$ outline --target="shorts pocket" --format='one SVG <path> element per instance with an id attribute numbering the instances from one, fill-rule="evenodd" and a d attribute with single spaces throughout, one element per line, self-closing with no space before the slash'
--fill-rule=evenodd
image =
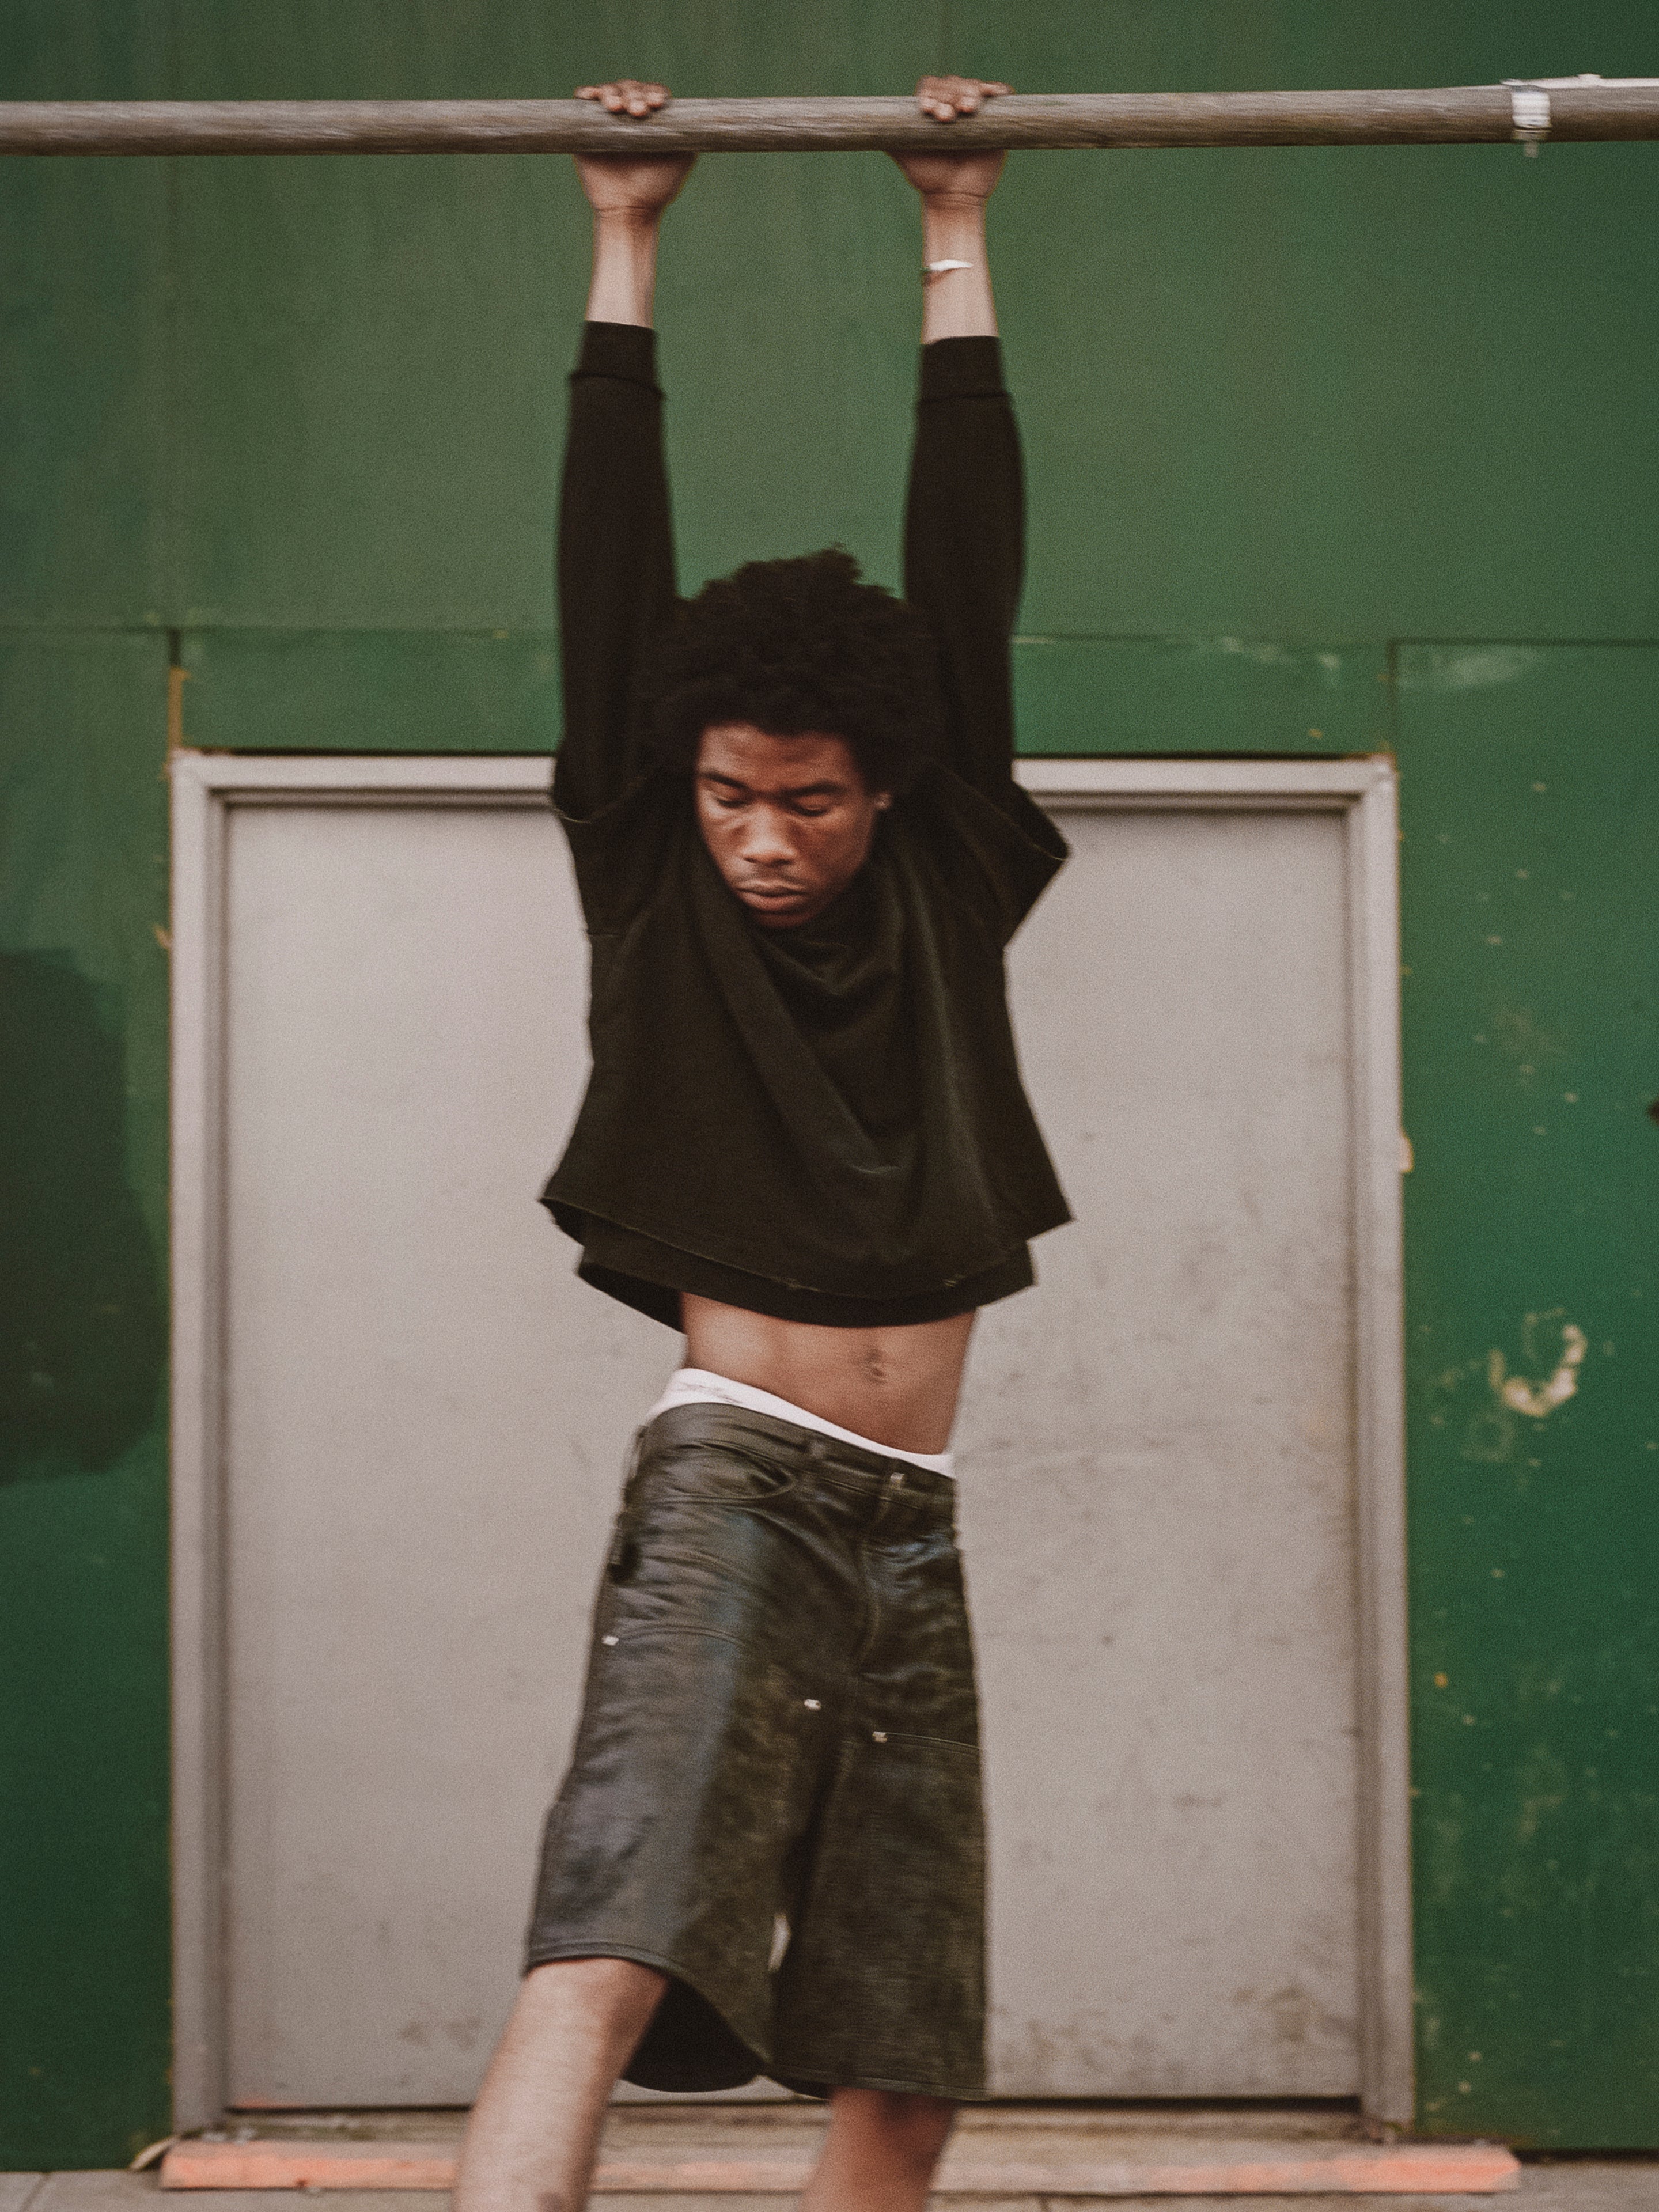
<path id="1" fill-rule="evenodd" d="M 780 1502 L 799 1487 L 805 1464 L 793 1455 L 781 1464 L 766 1454 L 744 1449 L 741 1443 L 684 1441 L 651 1451 L 648 1429 L 638 1434 L 605 1566 L 605 1579 L 617 1586 L 632 1583 L 640 1568 L 643 1547 L 650 1544 L 653 1524 L 671 1523 L 678 1509 L 699 1506 L 740 1509 Z"/>
<path id="2" fill-rule="evenodd" d="M 805 1464 L 796 1454 L 781 1464 L 763 1454 L 731 1443 L 678 1443 L 656 1458 L 646 1457 L 631 1486 L 641 1515 L 648 1515 L 659 1501 L 741 1506 L 774 1502 L 787 1497 L 799 1486 Z"/>

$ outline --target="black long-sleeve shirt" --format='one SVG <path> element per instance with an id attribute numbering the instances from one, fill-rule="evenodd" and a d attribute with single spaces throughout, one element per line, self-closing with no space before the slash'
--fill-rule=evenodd
<path id="1" fill-rule="evenodd" d="M 565 1155 L 542 1195 L 561 1226 L 583 1244 L 582 1276 L 637 1309 L 678 1328 L 681 1291 L 791 1320 L 859 1327 L 942 1318 L 1009 1294 L 1033 1279 L 1026 1240 L 1070 1218 L 1021 1086 L 1006 1009 L 1002 950 L 1066 854 L 1060 836 L 1014 781 L 1009 643 L 1022 576 L 1024 504 L 1018 437 L 994 338 L 946 339 L 925 348 L 905 530 L 905 592 L 938 643 L 946 751 L 882 817 L 860 875 L 813 921 L 784 931 L 763 929 L 725 885 L 701 841 L 687 778 L 653 767 L 634 708 L 637 670 L 674 601 L 673 553 L 652 331 L 588 325 L 573 386 L 558 545 L 566 721 L 553 792 L 572 849 L 592 953 L 591 1081 Z"/>

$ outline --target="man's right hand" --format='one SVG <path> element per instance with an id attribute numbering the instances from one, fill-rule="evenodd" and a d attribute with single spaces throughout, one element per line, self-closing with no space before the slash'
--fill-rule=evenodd
<path id="1" fill-rule="evenodd" d="M 575 163 L 584 193 L 598 216 L 659 215 L 675 198 L 694 165 L 695 155 L 576 155 Z M 576 88 L 575 98 L 595 101 L 612 114 L 643 120 L 668 104 L 671 96 L 666 86 L 635 80 L 622 80 Z"/>

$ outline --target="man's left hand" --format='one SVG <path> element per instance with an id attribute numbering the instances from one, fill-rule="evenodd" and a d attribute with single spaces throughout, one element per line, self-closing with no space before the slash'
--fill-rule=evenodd
<path id="1" fill-rule="evenodd" d="M 892 156 L 912 185 L 926 198 L 985 201 L 995 187 L 1005 162 L 1003 151 L 965 154 L 896 154 Z M 978 113 L 988 100 L 1012 90 L 1007 83 L 951 76 L 922 77 L 916 93 L 919 111 L 946 127 L 959 117 Z"/>

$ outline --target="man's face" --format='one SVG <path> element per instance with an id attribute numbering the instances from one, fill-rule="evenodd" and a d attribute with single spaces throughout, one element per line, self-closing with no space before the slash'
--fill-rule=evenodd
<path id="1" fill-rule="evenodd" d="M 713 725 L 702 732 L 695 778 L 696 811 L 702 838 L 725 882 L 763 927 L 781 930 L 813 919 L 845 888 L 866 861 L 878 814 L 890 804 L 889 793 L 868 791 L 848 743 L 837 736 L 816 733 L 778 738 L 746 723 Z"/>

